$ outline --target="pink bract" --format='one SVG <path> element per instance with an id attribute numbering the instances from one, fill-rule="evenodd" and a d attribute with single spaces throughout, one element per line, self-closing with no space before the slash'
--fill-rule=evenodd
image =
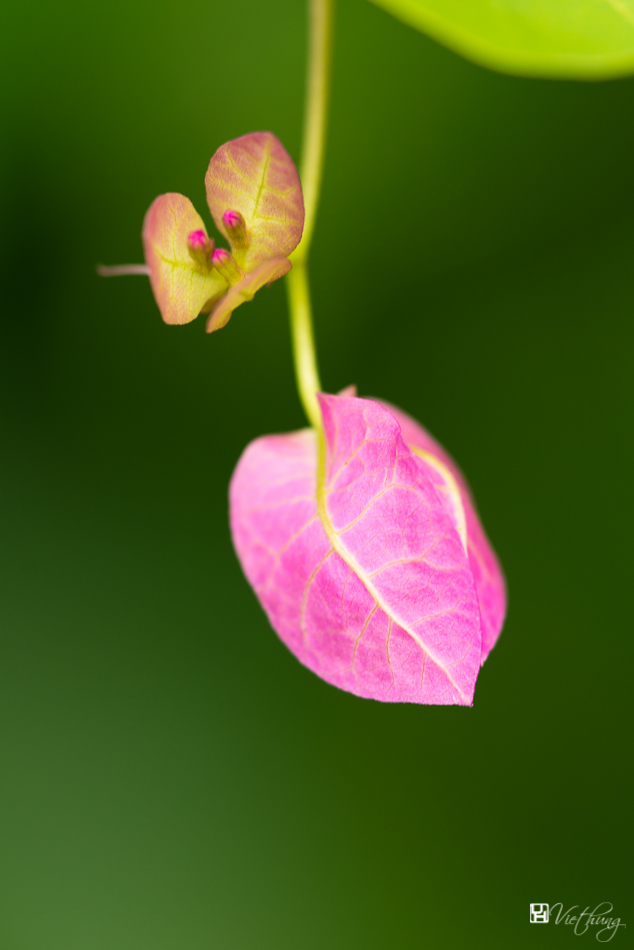
<path id="1" fill-rule="evenodd" d="M 246 448 L 233 474 L 230 491 L 230 516 L 234 545 L 246 575 L 280 638 L 303 664 L 330 683 L 355 694 L 384 701 L 471 705 L 478 671 L 501 630 L 505 609 L 505 586 L 499 564 L 479 522 L 466 482 L 452 460 L 426 431 L 398 409 L 351 396 L 320 395 L 325 449 L 323 472 L 320 478 L 318 436 L 311 430 L 257 439 Z"/>

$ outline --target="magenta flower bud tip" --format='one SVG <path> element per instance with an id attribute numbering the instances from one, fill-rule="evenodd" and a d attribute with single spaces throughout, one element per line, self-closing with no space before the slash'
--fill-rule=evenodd
<path id="1" fill-rule="evenodd" d="M 247 233 L 245 221 L 241 213 L 234 210 L 226 210 L 222 218 L 228 237 L 232 244 L 237 249 L 244 249 L 248 248 L 250 241 Z"/>
<path id="2" fill-rule="evenodd" d="M 206 246 L 210 242 L 204 231 L 200 230 L 192 231 L 188 236 L 188 242 L 190 247 L 198 249 Z"/>
<path id="3" fill-rule="evenodd" d="M 211 263 L 228 282 L 229 284 L 233 285 L 239 282 L 245 274 L 239 267 L 230 252 L 223 248 L 216 248 L 211 257 Z"/>
<path id="4" fill-rule="evenodd" d="M 230 254 L 225 248 L 216 248 L 213 252 L 211 258 L 213 265 L 219 268 L 219 269 L 224 266 L 232 259 Z"/>
<path id="5" fill-rule="evenodd" d="M 243 225 L 244 223 L 242 216 L 239 212 L 233 211 L 226 211 L 223 216 L 223 220 L 225 224 L 228 228 L 234 228 L 240 225 Z"/>
<path id="6" fill-rule="evenodd" d="M 207 273 L 211 270 L 211 256 L 214 250 L 214 242 L 207 235 L 204 230 L 199 229 L 189 233 L 187 239 L 187 244 L 190 257 L 198 264 L 204 268 Z"/>

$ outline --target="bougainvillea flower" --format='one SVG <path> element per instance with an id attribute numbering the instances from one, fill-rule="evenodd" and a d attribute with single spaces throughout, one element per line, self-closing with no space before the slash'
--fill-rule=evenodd
<path id="1" fill-rule="evenodd" d="M 211 159 L 205 179 L 207 199 L 215 224 L 232 249 L 217 248 L 208 236 L 203 222 L 187 197 L 174 193 L 160 195 L 146 213 L 143 229 L 143 240 L 146 263 L 153 292 L 164 321 L 169 324 L 184 324 L 194 320 L 201 312 L 210 313 L 206 329 L 211 332 L 225 326 L 234 310 L 252 297 L 262 286 L 280 278 L 292 268 L 288 257 L 300 241 L 303 229 L 304 209 L 300 180 L 292 160 L 280 142 L 271 132 L 259 132 L 233 140 L 220 147 Z"/>
<path id="2" fill-rule="evenodd" d="M 417 422 L 390 405 L 346 395 L 319 395 L 324 437 L 312 430 L 258 438 L 247 447 L 237 465 L 230 487 L 231 530 L 239 560 L 275 631 L 298 659 L 327 682 L 360 696 L 384 701 L 472 705 L 477 673 L 501 631 L 506 606 L 505 583 L 498 561 L 479 521 L 468 487 L 452 459 Z"/>

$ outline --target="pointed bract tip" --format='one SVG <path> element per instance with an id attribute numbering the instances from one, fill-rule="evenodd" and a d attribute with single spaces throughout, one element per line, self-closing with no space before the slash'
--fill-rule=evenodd
<path id="1" fill-rule="evenodd" d="M 197 263 L 207 272 L 211 271 L 212 265 L 211 259 L 214 251 L 214 241 L 209 238 L 204 230 L 196 230 L 189 233 L 187 240 L 187 244 L 190 257 Z"/>

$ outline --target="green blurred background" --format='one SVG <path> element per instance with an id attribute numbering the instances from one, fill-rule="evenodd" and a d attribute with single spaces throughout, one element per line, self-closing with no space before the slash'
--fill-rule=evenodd
<path id="1" fill-rule="evenodd" d="M 316 950 L 570 946 L 571 928 L 529 924 L 529 901 L 589 905 L 609 900 L 628 927 L 614 938 L 626 946 L 632 928 L 631 871 L 632 356 L 634 340 L 634 81 L 580 84 L 511 79 L 471 66 L 362 0 L 341 0 L 338 9 L 329 146 L 312 265 L 316 328 L 324 385 L 333 392 L 352 382 L 416 415 L 456 457 L 469 478 L 508 577 L 511 607 L 503 636 L 481 673 L 473 709 L 382 705 L 341 693 L 305 671 L 278 641 L 241 574 L 227 531 L 227 484 L 238 455 L 252 437 L 304 425 L 293 382 L 283 282 L 238 312 L 226 330 L 207 338 L 202 320 L 180 329 L 163 326 L 144 278 L 99 281 L 94 264 L 139 261 L 141 218 L 157 193 L 180 190 L 206 214 L 203 179 L 209 157 L 221 142 L 252 130 L 272 129 L 299 159 L 306 25 L 303 1 L 281 0 L 89 2 L 7 2 L 0 13 L 1 333 L 0 947 L 4 950 Z"/>

